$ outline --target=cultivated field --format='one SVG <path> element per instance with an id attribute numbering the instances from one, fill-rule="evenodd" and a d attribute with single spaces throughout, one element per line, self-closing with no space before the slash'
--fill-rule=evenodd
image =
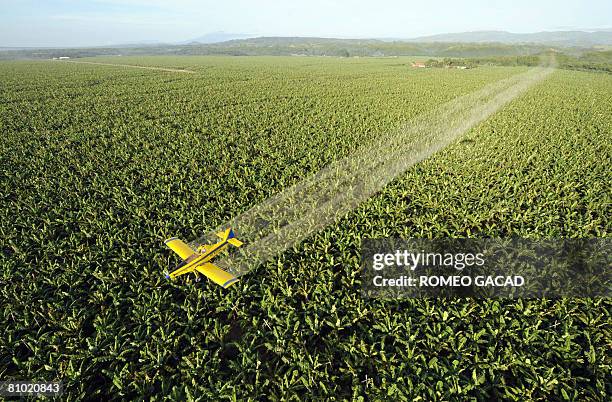
<path id="1" fill-rule="evenodd" d="M 218 399 L 349 399 L 367 395 L 374 400 L 508 399 L 513 400 L 606 400 L 612 393 L 610 299 L 515 300 L 423 299 L 396 301 L 368 300 L 361 298 L 360 247 L 362 238 L 409 237 L 609 237 L 612 166 L 612 74 L 555 70 L 426 161 L 414 165 L 357 208 L 241 277 L 241 282 L 226 291 L 207 281 L 165 281 L 163 273 L 179 262 L 162 241 L 174 235 L 191 241 L 377 139 L 457 98 L 528 71 L 526 67 L 480 67 L 466 70 L 410 68 L 410 58 L 194 57 L 89 58 L 85 61 L 110 65 L 42 61 L 0 63 L 0 174 L 2 251 L 0 289 L 4 335 L 0 340 L 0 378 L 63 380 L 68 399 L 158 397 Z M 158 69 L 121 67 L 117 63 Z"/>

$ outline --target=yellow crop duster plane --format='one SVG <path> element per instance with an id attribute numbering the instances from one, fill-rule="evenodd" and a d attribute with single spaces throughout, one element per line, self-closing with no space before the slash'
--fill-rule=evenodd
<path id="1" fill-rule="evenodd" d="M 240 247 L 243 243 L 236 238 L 231 228 L 217 234 L 221 241 L 212 245 L 201 245 L 195 250 L 176 237 L 166 240 L 165 244 L 182 258 L 183 262 L 178 265 L 172 273 L 166 275 L 166 279 L 172 279 L 184 274 L 196 271 L 204 275 L 223 288 L 227 288 L 237 282 L 239 279 L 230 273 L 223 270 L 210 262 L 214 258 L 231 244 L 236 247 Z"/>

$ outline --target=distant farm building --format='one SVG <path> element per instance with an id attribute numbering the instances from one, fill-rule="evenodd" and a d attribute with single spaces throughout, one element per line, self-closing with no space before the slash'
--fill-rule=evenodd
<path id="1" fill-rule="evenodd" d="M 70 59 L 70 57 L 66 56 L 60 56 L 59 59 L 62 60 L 66 59 Z"/>
<path id="2" fill-rule="evenodd" d="M 425 68 L 426 66 L 427 65 L 423 62 L 419 61 L 414 61 L 416 62 L 412 62 L 411 65 L 414 68 Z"/>

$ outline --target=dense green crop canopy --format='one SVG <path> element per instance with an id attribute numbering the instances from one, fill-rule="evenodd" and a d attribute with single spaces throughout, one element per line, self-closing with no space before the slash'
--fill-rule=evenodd
<path id="1" fill-rule="evenodd" d="M 178 262 L 162 241 L 174 235 L 190 241 L 357 150 L 361 145 L 446 102 L 527 70 L 523 67 L 480 67 L 472 69 L 412 69 L 408 58 L 202 57 L 89 58 L 91 62 L 156 67 L 167 70 L 45 61 L 0 63 L 0 176 L 2 248 L 0 294 L 3 334 L 0 343 L 0 379 L 63 380 L 66 399 L 200 398 L 204 400 L 299 400 L 303 399 L 444 400 L 476 398 L 489 400 L 605 400 L 610 394 L 610 299 L 514 300 L 369 300 L 361 298 L 360 247 L 362 239 L 396 237 L 608 237 L 610 233 L 612 166 L 612 75 L 599 73 L 556 71 L 435 155 L 407 170 L 364 204 L 243 277 L 229 292 L 206 281 L 165 281 L 163 272 Z"/>

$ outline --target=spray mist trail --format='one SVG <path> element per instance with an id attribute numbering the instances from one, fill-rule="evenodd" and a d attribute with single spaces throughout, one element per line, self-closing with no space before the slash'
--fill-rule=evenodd
<path id="1" fill-rule="evenodd" d="M 371 143 L 360 148 L 350 156 L 333 163 L 301 182 L 272 197 L 220 226 L 194 243 L 202 243 L 213 238 L 215 232 L 230 227 L 234 229 L 238 238 L 246 244 L 235 253 L 216 263 L 238 277 L 281 252 L 299 243 L 311 234 L 324 228 L 358 206 L 412 166 L 447 146 L 465 132 L 490 116 L 506 104 L 552 72 L 552 68 L 539 67 L 486 86 L 474 92 L 457 98 L 410 121 L 394 132 L 382 135 Z"/>

